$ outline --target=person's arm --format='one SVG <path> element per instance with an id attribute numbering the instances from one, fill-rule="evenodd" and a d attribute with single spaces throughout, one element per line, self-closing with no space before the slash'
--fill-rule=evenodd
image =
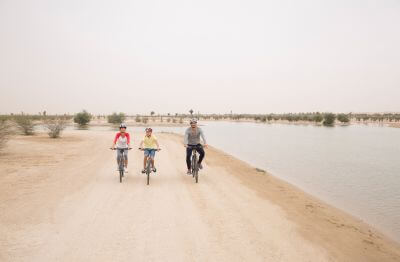
<path id="1" fill-rule="evenodd" d="M 139 146 L 139 148 L 143 148 L 143 146 L 144 140 L 142 140 Z"/>
<path id="2" fill-rule="evenodd" d="M 207 147 L 207 141 L 206 140 L 202 129 L 200 129 L 200 135 L 204 143 L 204 147 Z"/>
<path id="3" fill-rule="evenodd" d="M 188 140 L 189 132 L 188 131 L 190 130 L 186 130 L 185 132 L 184 139 L 184 145 L 186 148 L 188 144 Z"/>
<path id="4" fill-rule="evenodd" d="M 126 133 L 127 141 L 128 148 L 130 148 L 130 137 L 129 133 Z"/>
<path id="5" fill-rule="evenodd" d="M 117 133 L 114 139 L 113 143 L 111 147 L 113 149 L 115 149 L 115 146 L 118 139 L 120 135 L 120 133 Z"/>

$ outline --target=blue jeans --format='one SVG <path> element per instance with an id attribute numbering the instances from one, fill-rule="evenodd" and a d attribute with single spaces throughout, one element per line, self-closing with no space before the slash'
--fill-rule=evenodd
<path id="1" fill-rule="evenodd" d="M 150 156 L 153 160 L 155 156 L 156 149 L 144 149 L 144 156 L 148 156 L 146 157 Z"/>

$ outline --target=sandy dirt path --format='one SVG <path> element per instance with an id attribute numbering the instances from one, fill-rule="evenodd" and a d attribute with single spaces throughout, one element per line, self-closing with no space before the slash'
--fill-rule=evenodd
<path id="1" fill-rule="evenodd" d="M 143 153 L 136 150 L 129 151 L 129 172 L 123 183 L 119 183 L 115 160 L 115 152 L 108 150 L 113 133 L 106 131 L 67 131 L 63 139 L 51 140 L 43 135 L 32 137 L 17 137 L 8 143 L 8 149 L 0 155 L 0 261 L 399 261 L 399 247 L 360 222 L 328 206 L 267 174 L 262 173 L 240 161 L 212 148 L 207 151 L 207 160 L 197 185 L 190 176 L 185 175 L 184 150 L 180 137 L 172 134 L 156 134 L 163 149 L 156 157 L 158 170 L 157 175 L 151 177 L 150 187 L 145 184 L 145 176 L 141 174 Z M 138 134 L 134 134 L 134 148 L 138 147 Z"/>

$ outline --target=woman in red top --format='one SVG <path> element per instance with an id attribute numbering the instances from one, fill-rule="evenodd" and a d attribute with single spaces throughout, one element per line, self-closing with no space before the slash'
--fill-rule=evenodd
<path id="1" fill-rule="evenodd" d="M 119 167 L 118 159 L 121 157 L 122 154 L 121 149 L 123 149 L 124 156 L 124 160 L 125 172 L 127 172 L 128 160 L 128 151 L 130 148 L 130 137 L 129 133 L 126 132 L 126 126 L 125 124 L 121 124 L 119 130 L 120 128 L 120 132 L 117 133 L 114 139 L 113 144 L 111 148 L 114 150 L 116 148 L 121 150 L 117 150 L 117 163 Z"/>

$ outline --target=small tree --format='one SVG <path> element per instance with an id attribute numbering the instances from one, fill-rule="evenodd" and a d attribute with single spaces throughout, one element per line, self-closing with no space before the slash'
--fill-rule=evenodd
<path id="1" fill-rule="evenodd" d="M 142 121 L 145 125 L 146 123 L 147 125 L 148 119 L 147 117 L 143 117 L 142 120 Z"/>
<path id="2" fill-rule="evenodd" d="M 35 126 L 36 125 L 30 116 L 24 115 L 18 115 L 14 117 L 14 120 L 19 130 L 20 129 L 24 135 L 33 135 Z"/>
<path id="3" fill-rule="evenodd" d="M 336 118 L 336 115 L 332 113 L 326 113 L 324 116 L 324 118 L 323 125 L 328 126 L 333 126 Z"/>
<path id="4" fill-rule="evenodd" d="M 179 122 L 181 124 L 183 124 L 183 118 L 181 116 Z"/>
<path id="5" fill-rule="evenodd" d="M 155 113 L 154 111 L 151 111 L 151 116 L 153 117 Z"/>
<path id="6" fill-rule="evenodd" d="M 172 123 L 176 123 L 177 121 L 174 117 L 172 120 Z"/>
<path id="7" fill-rule="evenodd" d="M 61 136 L 61 132 L 65 129 L 67 121 L 64 119 L 58 118 L 60 119 L 46 119 L 45 122 L 45 126 L 48 131 L 48 134 L 50 138 L 58 138 Z"/>
<path id="8" fill-rule="evenodd" d="M 114 124 L 118 124 L 123 123 L 126 118 L 125 114 L 124 113 L 120 113 L 118 114 L 114 112 L 112 115 L 108 115 L 107 118 L 108 119 L 108 123 Z"/>
<path id="9" fill-rule="evenodd" d="M 190 109 L 189 112 L 191 115 L 192 116 L 194 111 L 192 110 L 194 109 Z"/>
<path id="10" fill-rule="evenodd" d="M 140 123 L 141 121 L 141 119 L 139 115 L 137 115 L 135 119 L 135 122 Z"/>
<path id="11" fill-rule="evenodd" d="M 318 113 L 314 115 L 313 114 L 312 120 L 317 123 L 319 123 L 323 121 L 324 119 L 322 115 Z"/>
<path id="12" fill-rule="evenodd" d="M 348 116 L 349 115 L 343 114 L 338 114 L 337 118 L 339 122 L 340 121 L 342 123 L 348 123 L 350 120 Z"/>
<path id="13" fill-rule="evenodd" d="M 86 125 L 90 122 L 92 117 L 90 113 L 89 113 L 85 110 L 82 111 L 82 112 L 75 114 L 74 118 L 74 122 L 81 126 L 85 126 Z"/>

